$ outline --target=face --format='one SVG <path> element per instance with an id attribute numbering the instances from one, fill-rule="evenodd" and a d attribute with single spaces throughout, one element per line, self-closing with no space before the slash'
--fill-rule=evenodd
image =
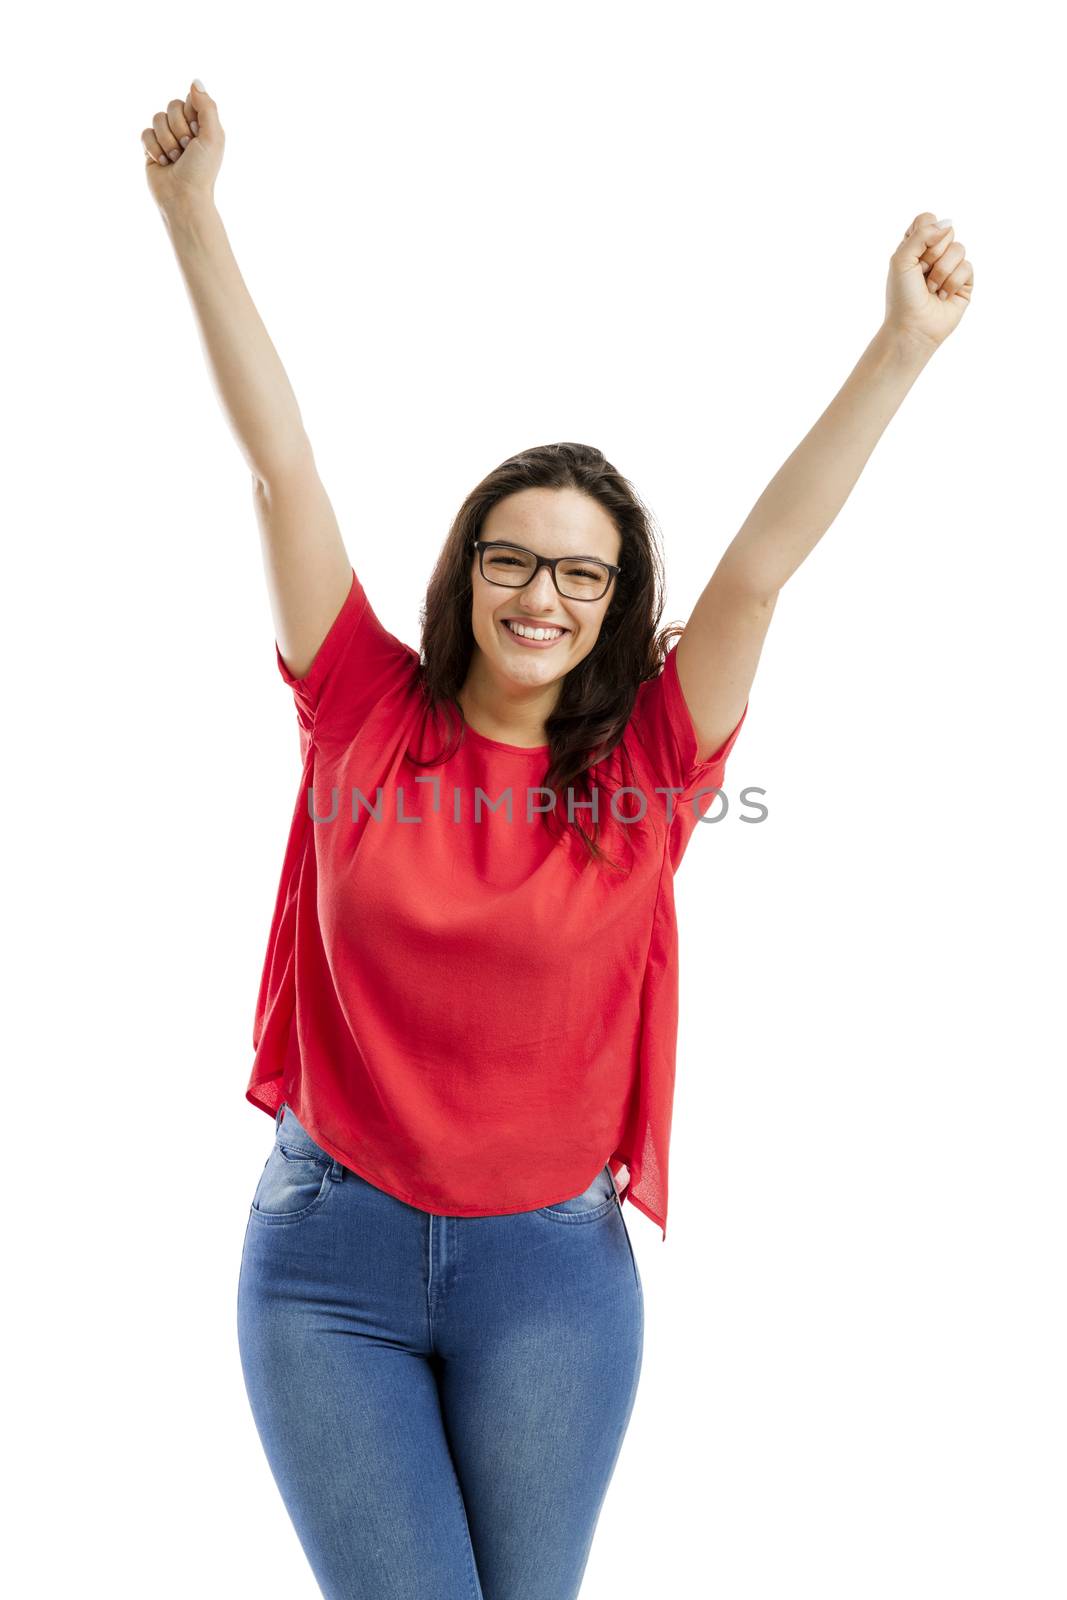
<path id="1" fill-rule="evenodd" d="M 544 689 L 561 679 L 593 649 L 619 580 L 613 578 L 604 597 L 594 601 L 566 598 L 556 589 L 551 572 L 543 566 L 524 588 L 505 588 L 482 577 L 477 552 L 472 557 L 473 628 L 476 644 L 485 660 L 478 665 L 504 677 L 512 688 Z M 592 497 L 572 489 L 535 488 L 520 491 L 495 504 L 482 526 L 481 539 L 505 540 L 547 557 L 582 555 L 618 565 L 622 539 L 608 514 Z M 509 620 L 553 631 L 552 641 L 527 641 L 515 635 L 506 625 Z"/>

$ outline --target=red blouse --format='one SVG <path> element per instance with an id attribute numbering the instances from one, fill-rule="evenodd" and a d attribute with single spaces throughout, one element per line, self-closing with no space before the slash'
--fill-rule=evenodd
<path id="1" fill-rule="evenodd" d="M 317 1143 L 368 1181 L 412 1206 L 442 1215 L 477 1216 L 532 1210 L 582 1193 L 609 1161 L 621 1194 L 666 1232 L 668 1168 L 678 1017 L 678 965 L 673 876 L 699 817 L 709 812 L 748 708 L 721 749 L 701 763 L 672 648 L 660 675 L 642 684 L 618 748 L 593 768 L 600 847 L 630 871 L 624 876 L 591 861 L 570 827 L 561 843 L 543 821 L 548 749 L 505 745 L 465 727 L 458 751 L 447 762 L 417 767 L 406 756 L 436 756 L 452 739 L 448 723 L 430 721 L 418 690 L 419 654 L 383 628 L 354 571 L 349 594 L 305 677 L 295 680 L 276 651 L 278 669 L 295 694 L 303 771 L 282 869 L 254 1020 L 254 1061 L 245 1098 L 273 1116 L 284 1099 Z M 591 832 L 589 800 L 576 814 Z"/>

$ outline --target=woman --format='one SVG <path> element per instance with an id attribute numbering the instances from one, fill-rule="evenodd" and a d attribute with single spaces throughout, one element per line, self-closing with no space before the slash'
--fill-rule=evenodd
<path id="1" fill-rule="evenodd" d="M 383 628 L 349 560 L 283 371 L 239 275 L 212 197 L 225 143 L 215 103 L 197 83 L 143 131 L 149 186 L 168 227 L 224 407 L 253 474 L 281 674 L 295 695 L 303 766 L 256 1009 L 249 1101 L 275 1117 L 275 1140 L 250 1207 L 238 1292 L 238 1335 L 249 1401 L 272 1471 L 324 1595 L 559 1600 L 576 1595 L 637 1392 L 643 1341 L 643 1292 L 621 1207 L 625 1198 L 665 1230 L 677 995 L 673 871 L 720 788 L 779 591 L 833 521 L 891 415 L 968 304 L 974 275 L 948 225 L 917 215 L 890 261 L 885 320 L 842 390 L 769 486 L 718 565 L 684 629 L 659 629 L 661 568 L 648 516 L 633 489 L 597 450 L 568 443 L 525 451 L 492 471 L 461 507 L 429 583 L 418 653 Z"/>

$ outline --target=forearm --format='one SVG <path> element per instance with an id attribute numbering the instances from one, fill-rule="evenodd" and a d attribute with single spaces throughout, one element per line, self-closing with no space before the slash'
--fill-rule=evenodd
<path id="1" fill-rule="evenodd" d="M 882 327 L 873 338 L 838 394 L 767 486 L 722 558 L 718 570 L 728 569 L 738 585 L 766 597 L 774 595 L 797 570 L 838 515 L 885 428 L 934 350 L 899 338 Z"/>
<path id="2" fill-rule="evenodd" d="M 310 449 L 298 405 L 283 366 L 243 280 L 219 214 L 212 200 L 194 206 L 162 212 L 189 296 L 205 356 L 218 393 L 220 404 L 253 476 L 265 482 L 284 465 Z"/>

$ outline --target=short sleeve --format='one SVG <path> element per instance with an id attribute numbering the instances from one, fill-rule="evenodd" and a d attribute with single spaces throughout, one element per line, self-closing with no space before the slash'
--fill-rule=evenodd
<path id="1" fill-rule="evenodd" d="M 382 626 L 354 569 L 349 592 L 305 675 L 296 679 L 285 664 L 275 640 L 276 663 L 281 677 L 293 691 L 301 733 L 302 757 L 311 738 L 352 740 L 379 699 L 419 665 L 419 655 Z"/>
<path id="2" fill-rule="evenodd" d="M 640 684 L 631 721 L 658 786 L 682 791 L 674 797 L 673 815 L 701 789 L 721 786 L 727 760 L 747 715 L 747 703 L 736 726 L 718 750 L 702 761 L 698 760 L 698 738 L 678 677 L 675 645 L 668 651 L 661 674 Z"/>

